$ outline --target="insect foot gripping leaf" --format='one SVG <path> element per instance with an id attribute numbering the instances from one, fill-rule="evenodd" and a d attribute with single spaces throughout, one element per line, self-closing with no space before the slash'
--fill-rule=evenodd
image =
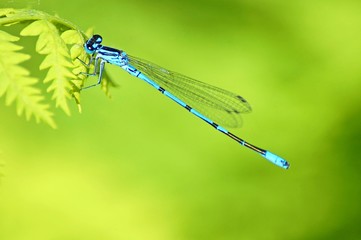
<path id="1" fill-rule="evenodd" d="M 17 101 L 17 112 L 20 116 L 23 112 L 28 120 L 33 115 L 37 121 L 42 121 L 55 128 L 55 123 L 53 117 L 53 106 L 61 109 L 68 115 L 70 115 L 70 109 L 68 103 L 71 98 L 74 98 L 80 110 L 80 91 L 84 83 L 86 76 L 77 73 L 88 71 L 77 58 L 81 59 L 86 62 L 90 60 L 83 50 L 82 45 L 87 38 L 86 34 L 75 25 L 65 20 L 55 16 L 50 15 L 40 11 L 29 9 L 13 9 L 9 8 L 3 9 L 0 8 L 0 97 L 5 96 L 5 101 L 7 105 Z M 31 77 L 31 71 L 21 64 L 37 54 L 44 56 L 39 67 L 40 71 L 46 71 L 45 78 L 39 82 L 40 77 Z M 25 51 L 21 45 L 29 39 L 29 37 L 37 37 L 35 49 L 30 52 Z M 46 84 L 46 91 L 42 91 L 40 87 L 40 83 Z M 50 93 L 52 97 L 45 97 Z M 22 41 L 18 41 L 20 36 Z M 19 34 L 20 27 L 22 29 Z"/>
<path id="2" fill-rule="evenodd" d="M 83 85 L 86 76 L 82 74 L 78 74 L 81 72 L 87 72 L 88 70 L 81 61 L 78 61 L 78 59 L 87 59 L 90 57 L 86 53 L 83 48 L 83 45 L 79 45 L 78 43 L 83 41 L 82 37 L 77 30 L 68 30 L 66 31 L 62 32 L 61 37 L 67 45 L 71 46 L 70 49 L 70 58 L 77 61 L 73 61 L 73 72 L 72 70 L 73 76 L 71 82 L 73 85 L 73 89 L 72 94 L 78 106 L 79 111 L 81 112 L 80 101 L 80 91 Z"/>

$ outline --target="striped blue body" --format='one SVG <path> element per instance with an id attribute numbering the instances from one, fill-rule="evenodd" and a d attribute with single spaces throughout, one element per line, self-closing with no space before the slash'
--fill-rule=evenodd
<path id="1" fill-rule="evenodd" d="M 84 48 L 87 53 L 92 55 L 89 63 L 84 65 L 89 66 L 93 61 L 95 67 L 93 73 L 81 73 L 93 76 L 98 75 L 98 82 L 85 88 L 93 87 L 101 83 L 105 63 L 113 64 L 121 67 L 130 74 L 146 82 L 193 114 L 209 124 L 219 131 L 236 141 L 240 144 L 256 152 L 274 164 L 287 170 L 290 165 L 286 160 L 268 151 L 255 146 L 234 135 L 225 128 L 216 123 L 211 119 L 218 119 L 217 121 L 232 127 L 238 127 L 241 121 L 239 115 L 252 110 L 246 100 L 240 96 L 222 89 L 198 81 L 160 67 L 147 61 L 128 55 L 123 51 L 101 45 L 102 39 L 100 35 L 95 35 L 84 44 Z M 195 108 L 191 107 L 188 102 L 193 103 Z M 166 86 L 167 90 L 163 87 Z"/>

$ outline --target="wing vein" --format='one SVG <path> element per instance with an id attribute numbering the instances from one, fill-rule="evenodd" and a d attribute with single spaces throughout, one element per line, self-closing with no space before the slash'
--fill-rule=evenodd
<path id="1" fill-rule="evenodd" d="M 181 99 L 193 108 L 219 124 L 229 127 L 240 127 L 242 123 L 241 113 L 251 113 L 251 106 L 243 97 L 231 92 L 205 83 L 175 72 L 168 70 L 148 61 L 132 56 L 128 55 L 129 63 L 131 65 L 162 87 L 175 96 Z"/>

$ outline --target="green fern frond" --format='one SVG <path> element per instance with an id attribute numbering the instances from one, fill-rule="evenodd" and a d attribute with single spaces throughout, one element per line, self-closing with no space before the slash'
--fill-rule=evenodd
<path id="1" fill-rule="evenodd" d="M 41 120 L 47 123 L 54 128 L 56 127 L 55 123 L 53 119 L 53 115 L 49 110 L 49 105 L 43 103 L 44 98 L 38 89 L 33 86 L 38 82 L 38 79 L 33 77 L 29 77 L 29 71 L 20 65 L 19 64 L 31 58 L 26 54 L 18 52 L 22 47 L 13 43 L 19 40 L 19 38 L 0 30 L 0 97 L 6 93 L 6 105 L 9 105 L 16 100 L 17 104 L 17 114 L 20 115 L 25 112 L 26 119 L 30 119 L 33 114 L 38 123 Z"/>
<path id="2" fill-rule="evenodd" d="M 68 70 L 74 67 L 70 59 L 70 55 L 67 47 L 63 39 L 60 37 L 58 29 L 50 22 L 45 20 L 38 20 L 29 25 L 21 31 L 20 35 L 25 36 L 39 36 L 36 46 L 36 51 L 43 55 L 47 55 L 40 66 L 40 70 L 49 69 L 44 81 L 44 83 L 52 82 L 51 83 L 47 90 L 49 92 L 53 91 L 53 98 L 56 102 L 56 107 L 60 107 L 66 113 L 70 116 L 70 112 L 67 101 L 71 96 L 69 92 L 72 88 L 69 79 L 73 79 L 77 77 Z"/>
<path id="3" fill-rule="evenodd" d="M 84 61 L 88 61 L 89 57 L 88 56 L 83 49 L 83 46 L 77 43 L 84 41 L 78 31 L 74 30 L 67 30 L 61 34 L 61 37 L 65 43 L 66 44 L 71 46 L 70 49 L 70 56 L 73 62 L 73 69 L 72 73 L 73 73 L 75 77 L 71 78 L 71 82 L 73 86 L 73 90 L 72 94 L 78 106 L 79 111 L 81 111 L 80 104 L 80 91 L 83 86 L 86 76 L 84 75 L 80 75 L 77 73 L 83 72 L 87 72 L 88 70 L 77 58 L 81 59 Z"/>
<path id="4" fill-rule="evenodd" d="M 83 48 L 83 44 L 90 34 L 90 32 L 85 33 L 72 23 L 57 16 L 53 16 L 37 10 L 29 9 L 17 9 L 7 8 L 5 9 L 0 9 L 0 27 L 5 26 L 11 29 L 18 29 L 20 28 L 11 28 L 22 23 L 26 25 L 20 33 L 21 36 L 34 36 L 38 37 L 33 53 L 23 53 L 21 46 L 14 44 L 19 38 L 10 34 L 6 35 L 2 34 L 5 40 L 0 43 L 0 48 L 6 48 L 2 53 L 0 82 L 0 96 L 5 95 L 7 104 L 9 104 L 17 99 L 18 105 L 17 110 L 18 114 L 24 112 L 28 119 L 33 114 L 37 120 L 42 120 L 54 127 L 55 123 L 52 119 L 53 114 L 49 109 L 50 104 L 44 104 L 45 99 L 45 94 L 34 86 L 39 82 L 38 78 L 31 78 L 28 70 L 18 64 L 29 59 L 34 54 L 38 53 L 44 56 L 39 68 L 41 70 L 46 70 L 46 77 L 42 81 L 47 87 L 47 92 L 51 94 L 51 98 L 55 103 L 55 107 L 62 109 L 68 116 L 70 113 L 68 102 L 72 97 L 77 104 L 80 112 L 80 92 L 87 77 L 78 73 L 92 71 L 92 69 L 88 69 L 82 65 L 78 58 L 85 62 L 89 62 L 89 57 L 85 52 Z M 102 90 L 109 96 L 109 88 L 115 85 L 105 72 L 102 83 Z M 5 28 L 0 28 L 5 34 Z M 31 95 L 31 100 L 26 94 Z M 12 87 L 17 84 L 20 87 Z M 10 32 L 14 34 L 13 30 Z"/>

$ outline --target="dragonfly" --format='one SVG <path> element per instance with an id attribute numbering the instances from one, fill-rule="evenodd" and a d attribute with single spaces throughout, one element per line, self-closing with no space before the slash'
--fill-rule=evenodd
<path id="1" fill-rule="evenodd" d="M 269 151 L 258 147 L 244 140 L 227 130 L 224 126 L 235 128 L 240 127 L 242 121 L 241 114 L 251 112 L 251 105 L 241 96 L 231 92 L 205 83 L 175 72 L 168 70 L 150 62 L 128 54 L 122 50 L 101 45 L 103 38 L 96 34 L 87 40 L 83 46 L 86 53 L 90 55 L 90 59 L 88 63 L 78 58 L 88 69 L 93 63 L 94 67 L 94 71 L 90 73 L 81 72 L 81 74 L 88 76 L 98 76 L 98 80 L 95 84 L 82 88 L 82 90 L 96 86 L 101 83 L 106 62 L 120 67 L 131 75 L 144 81 L 175 102 L 222 133 L 234 140 L 241 145 L 247 147 L 260 155 L 272 163 L 284 169 L 288 169 L 290 165 L 285 159 Z"/>

